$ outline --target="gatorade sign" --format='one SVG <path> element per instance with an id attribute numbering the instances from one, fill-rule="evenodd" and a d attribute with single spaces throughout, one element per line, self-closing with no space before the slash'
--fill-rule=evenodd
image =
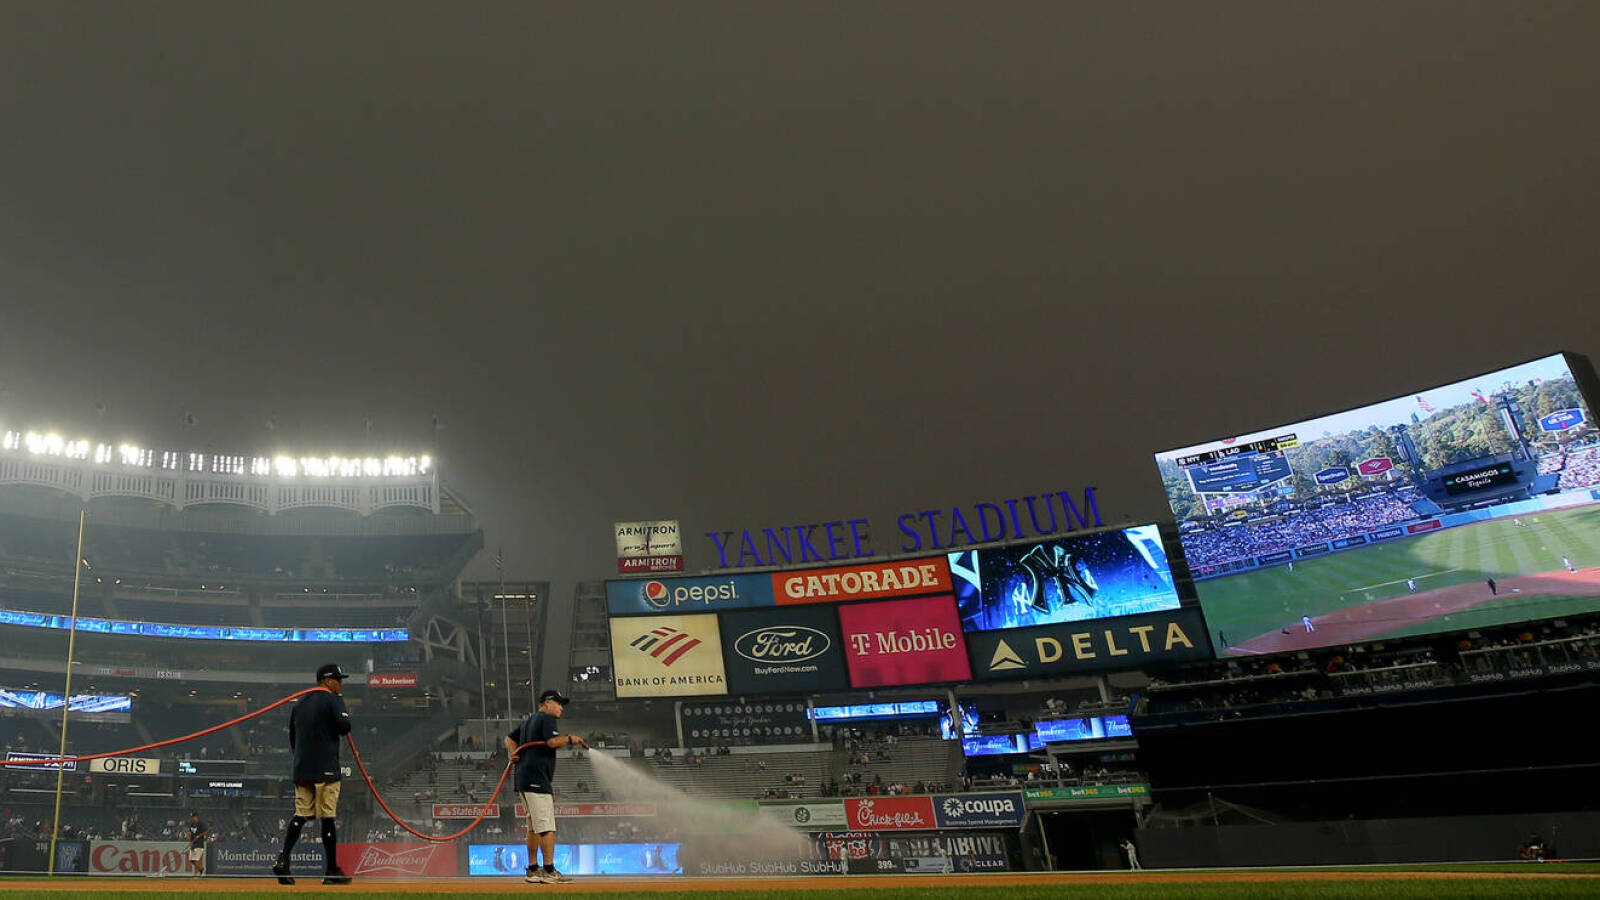
<path id="1" fill-rule="evenodd" d="M 778 605 L 833 602 L 944 593 L 951 592 L 952 585 L 948 562 L 945 556 L 874 564 L 772 573 L 772 592 Z"/>

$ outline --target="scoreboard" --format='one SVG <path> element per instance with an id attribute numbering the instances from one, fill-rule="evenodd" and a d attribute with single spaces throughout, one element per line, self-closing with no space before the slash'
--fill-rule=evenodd
<path id="1" fill-rule="evenodd" d="M 1178 466 L 1185 469 L 1195 466 L 1209 464 L 1232 458 L 1276 453 L 1299 446 L 1297 435 L 1291 433 L 1244 444 L 1233 445 L 1179 457 L 1174 460 Z"/>

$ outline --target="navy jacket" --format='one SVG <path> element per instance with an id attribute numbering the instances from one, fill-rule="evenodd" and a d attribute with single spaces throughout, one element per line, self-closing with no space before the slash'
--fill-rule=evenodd
<path id="1" fill-rule="evenodd" d="M 339 739 L 351 731 L 350 717 L 342 697 L 326 691 L 319 691 L 300 697 L 290 716 L 289 739 L 294 758 L 292 779 L 297 782 L 332 782 L 341 780 Z"/>

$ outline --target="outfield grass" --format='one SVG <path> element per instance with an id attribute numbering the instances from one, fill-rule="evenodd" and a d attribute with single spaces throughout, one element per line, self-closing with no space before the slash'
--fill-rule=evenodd
<path id="1" fill-rule="evenodd" d="M 1561 556 L 1568 556 L 1578 568 L 1600 566 L 1600 505 L 1523 515 L 1524 527 L 1516 527 L 1508 517 L 1296 562 L 1292 573 L 1282 565 L 1198 583 L 1197 588 L 1214 641 L 1224 631 L 1233 645 L 1286 626 L 1298 628 L 1302 616 L 1318 616 L 1348 607 L 1408 594 L 1406 579 L 1415 579 L 1419 591 L 1528 574 L 1562 571 Z M 1484 627 L 1600 608 L 1600 599 L 1594 596 L 1502 595 L 1476 607 L 1420 624 L 1398 622 L 1384 637 Z"/>

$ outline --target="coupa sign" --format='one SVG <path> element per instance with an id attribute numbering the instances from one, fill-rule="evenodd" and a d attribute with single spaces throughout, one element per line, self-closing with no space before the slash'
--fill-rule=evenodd
<path id="1" fill-rule="evenodd" d="M 938 796 L 934 797 L 934 809 L 939 828 L 1012 827 L 1019 828 L 1022 824 L 1024 813 L 1023 795 L 1019 792 L 1010 793 L 951 795 Z"/>
<path id="2" fill-rule="evenodd" d="M 128 875 L 132 874 L 161 875 L 181 875 L 186 869 L 188 843 L 181 841 L 94 841 L 91 845 L 87 870 L 90 874 L 105 875 Z"/>

